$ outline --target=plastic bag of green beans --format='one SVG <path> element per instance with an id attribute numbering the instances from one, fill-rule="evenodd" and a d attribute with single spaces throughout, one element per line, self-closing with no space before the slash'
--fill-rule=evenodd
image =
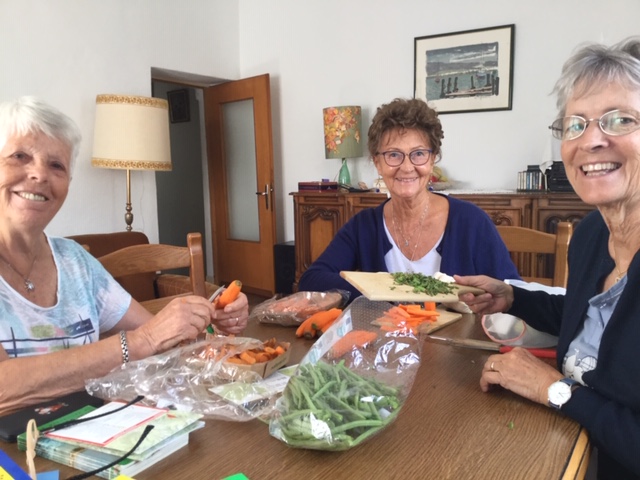
<path id="1" fill-rule="evenodd" d="M 327 332 L 320 337 L 300 363 L 296 372 L 289 381 L 270 421 L 270 434 L 293 447 L 323 450 L 345 450 L 358 445 L 380 432 L 395 419 L 408 396 L 420 364 L 420 340 L 408 330 L 384 331 L 374 322 L 393 306 L 386 302 L 374 302 L 359 296 L 343 313 Z"/>

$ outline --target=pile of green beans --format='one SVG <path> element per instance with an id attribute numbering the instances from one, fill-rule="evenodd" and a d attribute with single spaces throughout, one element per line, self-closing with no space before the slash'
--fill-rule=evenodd
<path id="1" fill-rule="evenodd" d="M 321 363 L 301 365 L 299 373 L 291 378 L 285 388 L 281 415 L 277 420 L 282 438 L 289 445 L 302 448 L 326 450 L 343 450 L 357 445 L 383 428 L 392 421 L 400 407 L 399 390 L 372 379 L 365 378 L 348 369 L 343 360 L 336 364 Z"/>

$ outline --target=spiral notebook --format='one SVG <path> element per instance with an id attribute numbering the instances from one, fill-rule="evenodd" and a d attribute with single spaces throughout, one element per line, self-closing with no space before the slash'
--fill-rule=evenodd
<path id="1" fill-rule="evenodd" d="M 37 425 L 41 425 L 57 419 L 88 405 L 95 406 L 100 406 L 105 402 L 98 398 L 90 395 L 85 391 L 80 391 L 52 400 L 31 406 L 5 416 L 0 417 L 0 440 L 7 442 L 16 442 L 17 436 L 26 431 L 26 426 L 30 419 L 35 419 Z"/>

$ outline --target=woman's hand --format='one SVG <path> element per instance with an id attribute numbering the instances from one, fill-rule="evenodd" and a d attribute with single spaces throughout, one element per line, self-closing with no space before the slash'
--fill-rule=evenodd
<path id="1" fill-rule="evenodd" d="M 138 340 L 140 336 L 147 344 L 147 352 L 141 351 L 141 358 L 163 352 L 178 345 L 182 342 L 194 340 L 202 333 L 211 322 L 215 314 L 213 306 L 205 297 L 190 295 L 174 299 L 158 313 L 128 335 L 135 337 L 130 342 Z M 137 352 L 136 348 L 131 351 Z"/>
<path id="2" fill-rule="evenodd" d="M 488 358 L 483 368 L 480 384 L 481 389 L 485 392 L 489 391 L 492 385 L 499 385 L 517 394 L 535 402 L 548 406 L 548 389 L 551 384 L 564 377 L 557 369 L 532 355 L 528 350 L 521 348 L 515 348 L 508 353 L 492 355 Z"/>
<path id="3" fill-rule="evenodd" d="M 502 312 L 509 310 L 513 302 L 513 290 L 511 286 L 499 280 L 494 279 L 490 277 L 481 275 L 477 276 L 462 276 L 454 275 L 455 282 L 460 285 L 473 286 L 483 290 L 487 293 L 476 295 L 470 293 L 466 293 L 459 295 L 459 299 L 468 305 L 475 314 L 486 314 Z"/>
<path id="4" fill-rule="evenodd" d="M 221 333 L 230 334 L 240 334 L 247 326 L 249 310 L 248 299 L 244 293 L 240 293 L 237 299 L 223 308 L 215 310 L 213 318 L 214 329 Z"/>

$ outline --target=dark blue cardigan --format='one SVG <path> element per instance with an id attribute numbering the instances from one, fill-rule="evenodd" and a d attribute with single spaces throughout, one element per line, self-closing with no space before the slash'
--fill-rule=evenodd
<path id="1" fill-rule="evenodd" d="M 393 247 L 384 231 L 383 211 L 386 201 L 377 207 L 361 211 L 352 218 L 339 230 L 334 238 L 317 260 L 307 269 L 300 279 L 298 287 L 300 291 L 324 291 L 337 288 L 351 292 L 350 301 L 361 293 L 340 277 L 340 271 L 387 272 L 384 256 Z M 473 275 L 482 274 L 501 279 L 521 279 L 510 257 L 508 252 L 489 216 L 473 203 L 446 196 L 449 202 L 449 213 L 442 241 L 436 248 L 442 258 L 440 270 L 446 274 Z"/>
<path id="2" fill-rule="evenodd" d="M 591 440 L 598 449 L 598 479 L 640 479 L 640 295 L 640 252 L 635 254 L 627 274 L 627 284 L 603 333 L 595 369 L 582 375 L 589 388 L 578 388 L 561 411 L 587 428 Z M 571 240 L 568 259 L 569 273 L 566 295 L 551 295 L 514 288 L 514 303 L 509 313 L 518 316 L 537 329 L 558 335 L 558 366 L 560 370 L 570 344 L 583 326 L 590 298 L 599 293 L 604 280 L 615 266 L 608 252 L 609 232 L 599 212 L 594 210 L 579 223 Z"/>

